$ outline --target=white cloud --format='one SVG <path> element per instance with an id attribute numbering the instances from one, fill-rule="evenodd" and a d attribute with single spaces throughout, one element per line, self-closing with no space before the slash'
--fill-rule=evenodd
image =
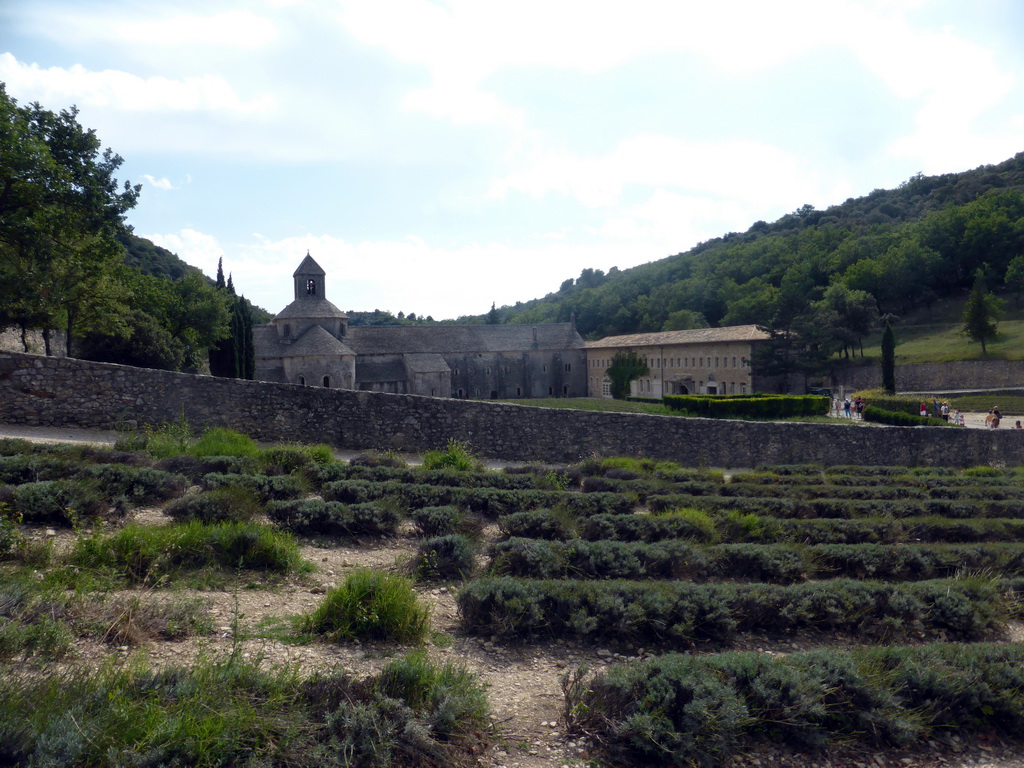
<path id="1" fill-rule="evenodd" d="M 129 40 L 147 45 L 174 46 L 195 44 L 223 46 L 234 48 L 261 48 L 277 38 L 277 30 L 273 22 L 267 18 L 243 11 L 230 11 L 223 13 L 204 15 L 171 14 L 156 18 L 123 21 L 110 25 L 108 40 Z"/>
<path id="2" fill-rule="evenodd" d="M 180 0 L 176 3 L 122 3 L 116 8 L 107 7 L 104 13 L 93 4 L 80 2 L 70 3 L 58 2 L 39 2 L 21 12 L 26 24 L 32 25 L 37 33 L 59 42 L 79 44 L 100 43 L 117 46 L 139 46 L 180 49 L 184 46 L 196 46 L 238 49 L 259 49 L 274 41 L 278 36 L 277 28 L 270 18 L 246 11 L 231 10 L 217 13 L 200 12 L 192 13 L 183 12 L 182 8 L 189 0 Z"/>
<path id="3" fill-rule="evenodd" d="M 148 186 L 158 189 L 169 191 L 178 189 L 181 187 L 176 186 L 168 179 L 166 177 L 156 178 L 148 174 L 143 174 Z"/>
<path id="4" fill-rule="evenodd" d="M 696 195 L 753 202 L 787 199 L 821 189 L 823 184 L 801 159 L 776 147 L 752 141 L 692 142 L 669 136 L 638 136 L 623 140 L 611 153 L 598 157 L 579 157 L 566 153 L 552 153 L 539 156 L 523 170 L 516 171 L 494 182 L 488 193 L 491 198 L 501 198 L 512 190 L 538 198 L 550 193 L 569 195 L 588 207 L 609 207 L 618 204 L 626 187 L 633 186 L 690 191 Z"/>
<path id="5" fill-rule="evenodd" d="M 248 115 L 270 112 L 275 106 L 274 98 L 266 95 L 248 102 L 239 96 L 231 85 L 222 78 L 210 75 L 173 79 L 162 77 L 143 77 L 116 70 L 90 71 L 78 64 L 68 68 L 56 67 L 44 68 L 19 62 L 11 53 L 1 53 L 0 58 L 0 80 L 5 81 L 11 94 L 31 93 L 32 99 L 55 105 L 71 102 L 86 105 L 111 108 L 127 112 L 165 111 L 204 112 L 224 112 Z"/>

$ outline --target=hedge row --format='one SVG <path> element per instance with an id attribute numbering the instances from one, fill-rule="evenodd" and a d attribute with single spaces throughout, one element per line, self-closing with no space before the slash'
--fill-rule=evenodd
<path id="1" fill-rule="evenodd" d="M 921 544 L 893 545 L 797 545 L 729 544 L 702 546 L 675 539 L 656 543 L 581 540 L 555 541 L 540 539 L 512 538 L 493 545 L 489 570 L 492 574 L 537 579 L 641 580 L 646 579 L 678 579 L 700 581 L 725 578 L 787 584 L 808 579 L 847 577 L 891 581 L 913 581 L 952 577 L 962 569 L 988 569 L 1006 576 L 1024 576 L 1024 544 L 927 545 Z"/>
<path id="2" fill-rule="evenodd" d="M 1024 500 L 1024 488 L 1020 484 L 968 482 L 956 484 L 925 483 L 920 481 L 900 484 L 890 483 L 875 485 L 845 484 L 832 484 L 819 478 L 807 484 L 766 485 L 735 480 L 725 485 L 701 484 L 696 483 L 690 484 L 689 488 L 699 489 L 700 493 L 684 490 L 678 491 L 695 495 L 718 495 L 731 497 L 813 499 L 821 498 L 863 500 L 916 500 L 939 499 L 962 500 L 982 499 L 987 500 Z M 967 482 L 972 478 L 961 478 Z"/>
<path id="3" fill-rule="evenodd" d="M 937 644 L 913 648 L 869 648 L 846 652 L 824 650 L 774 657 L 753 653 L 731 653 L 702 657 L 670 653 L 641 663 L 617 666 L 586 681 L 578 674 L 565 690 L 570 732 L 588 735 L 610 764 L 629 766 L 710 766 L 727 764 L 732 753 L 761 741 L 781 742 L 800 749 L 817 749 L 832 743 L 858 741 L 873 746 L 907 747 L 929 739 L 936 728 L 956 732 L 994 730 L 1005 735 L 1024 735 L 1024 648 L 1017 645 L 967 645 Z"/>
<path id="4" fill-rule="evenodd" d="M 664 404 L 672 410 L 684 411 L 695 416 L 714 418 L 728 418 L 745 417 L 765 419 L 810 416 L 822 416 L 828 413 L 831 403 L 827 396 L 812 395 L 782 396 L 732 396 L 666 395 L 663 399 Z"/>
<path id="5" fill-rule="evenodd" d="M 835 631 L 882 639 L 900 638 L 924 631 L 944 631 L 952 639 L 979 639 L 1009 620 L 1012 611 L 998 583 L 976 579 L 922 581 L 898 585 L 846 580 L 788 586 L 764 584 L 693 584 L 681 582 L 585 581 L 531 580 L 493 576 L 469 583 L 457 597 L 464 630 L 472 634 L 510 639 L 575 638 L 587 641 L 616 641 L 652 645 L 706 642 L 729 643 L 737 634 L 754 631 L 776 633 L 816 630 Z"/>
<path id="6" fill-rule="evenodd" d="M 736 513 L 709 515 L 698 510 L 684 510 L 671 514 L 648 515 L 626 514 L 604 514 L 578 519 L 559 511 L 535 510 L 501 517 L 498 521 L 499 528 L 508 537 L 538 538 L 558 540 L 580 538 L 592 541 L 639 541 L 650 542 L 679 539 L 708 544 L 718 543 L 891 544 L 911 542 L 931 543 L 1024 542 L 1024 521 L 1009 519 L 959 520 L 929 517 L 900 519 L 883 518 L 841 519 L 783 519 Z"/>
<path id="7" fill-rule="evenodd" d="M 394 535 L 401 520 L 401 514 L 391 505 L 383 503 L 368 503 L 348 504 L 317 500 L 272 501 L 267 508 L 268 515 L 272 521 L 281 527 L 298 534 L 346 537 L 382 537 Z"/>
<path id="8" fill-rule="evenodd" d="M 1008 518 L 1024 518 L 1024 499 L 1017 500 L 883 499 L 861 500 L 857 499 L 825 498 L 810 499 L 705 495 L 672 494 L 650 496 L 645 501 L 652 512 L 659 513 L 681 508 L 693 508 L 712 513 L 731 511 L 782 518 L 832 518 L 853 519 L 867 517 L 881 517 L 906 518 L 932 515 L 956 519 L 981 517 Z"/>
<path id="9" fill-rule="evenodd" d="M 358 480 L 328 482 L 321 491 L 325 499 L 350 503 L 362 503 L 390 497 L 409 509 L 433 506 L 455 505 L 491 518 L 521 510 L 552 506 L 560 506 L 578 515 L 585 516 L 603 513 L 627 513 L 636 505 L 636 498 L 610 493 L 581 494 L 565 491 L 523 490 L 506 490 L 491 488 L 466 488 L 403 483 L 396 481 L 378 483 Z"/>
<path id="10" fill-rule="evenodd" d="M 863 421 L 885 424 L 895 426 L 913 427 L 918 426 L 951 426 L 946 420 L 934 417 L 923 417 L 902 412 L 888 410 L 871 405 L 867 405 L 863 410 Z"/>

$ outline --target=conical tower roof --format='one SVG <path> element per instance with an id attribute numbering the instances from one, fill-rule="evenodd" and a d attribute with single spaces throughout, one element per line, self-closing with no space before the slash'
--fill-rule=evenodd
<path id="1" fill-rule="evenodd" d="M 315 260 L 311 256 L 308 250 L 307 254 L 294 273 L 292 277 L 297 277 L 301 275 L 310 275 L 325 276 L 325 272 Z"/>

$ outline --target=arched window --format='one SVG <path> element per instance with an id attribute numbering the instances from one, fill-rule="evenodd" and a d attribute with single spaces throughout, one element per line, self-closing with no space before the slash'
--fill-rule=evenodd
<path id="1" fill-rule="evenodd" d="M 315 279 L 308 279 L 306 282 L 306 291 L 307 295 L 316 295 L 316 283 Z"/>
<path id="2" fill-rule="evenodd" d="M 305 386 L 306 382 L 305 381 L 305 377 L 300 375 L 298 378 L 298 383 L 303 386 Z"/>
<path id="3" fill-rule="evenodd" d="M 330 376 L 324 376 L 323 379 L 323 387 L 328 388 L 330 388 L 331 385 Z"/>

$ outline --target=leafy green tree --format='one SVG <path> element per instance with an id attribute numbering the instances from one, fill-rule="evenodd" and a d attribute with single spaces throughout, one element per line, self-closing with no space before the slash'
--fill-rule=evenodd
<path id="1" fill-rule="evenodd" d="M 841 280 L 831 284 L 825 291 L 821 299 L 812 305 L 820 325 L 827 331 L 835 345 L 839 347 L 840 354 L 848 358 L 860 348 L 863 356 L 863 339 L 871 330 L 877 317 L 877 312 L 873 298 L 865 291 L 849 289 Z"/>
<path id="2" fill-rule="evenodd" d="M 709 327 L 703 315 L 692 310 L 682 309 L 669 314 L 663 325 L 661 330 L 665 331 L 686 330 Z"/>
<path id="3" fill-rule="evenodd" d="M 896 342 L 890 319 L 886 318 L 881 344 L 881 362 L 883 387 L 887 394 L 894 395 L 896 390 L 895 371 L 895 352 Z"/>
<path id="4" fill-rule="evenodd" d="M 136 203 L 141 186 L 126 183 L 120 190 L 114 175 L 124 160 L 109 150 L 102 150 L 94 131 L 84 129 L 77 121 L 77 108 L 54 113 L 35 103 L 21 108 L 0 83 L 0 291 L 0 304 L 5 305 L 5 321 L 16 325 L 43 328 L 48 354 L 52 353 L 48 330 L 61 327 L 67 334 L 67 351 L 70 355 L 72 341 L 83 328 L 117 325 L 117 315 L 125 313 L 124 293 L 114 274 L 123 260 L 124 248 L 120 240 L 126 230 L 124 216 Z"/>
<path id="5" fill-rule="evenodd" d="M 619 352 L 613 355 L 610 365 L 606 373 L 611 382 L 611 394 L 614 399 L 624 399 L 629 396 L 631 382 L 649 373 L 649 368 L 644 360 L 633 350 Z"/>
<path id="6" fill-rule="evenodd" d="M 980 267 L 976 273 L 975 282 L 964 308 L 961 331 L 973 342 L 981 343 L 983 355 L 987 356 L 986 342 L 995 339 L 997 335 L 997 323 L 1002 311 L 1002 302 L 986 290 L 984 279 L 984 270 Z"/>
<path id="7" fill-rule="evenodd" d="M 500 323 L 499 315 L 494 302 L 492 302 L 492 305 L 487 315 L 486 323 L 491 325 L 495 325 Z"/>
<path id="8" fill-rule="evenodd" d="M 1015 292 L 1015 306 L 1019 308 L 1021 294 L 1024 289 L 1024 255 L 1018 255 L 1011 260 L 1007 268 L 1004 279 L 1004 283 L 1007 288 Z"/>

